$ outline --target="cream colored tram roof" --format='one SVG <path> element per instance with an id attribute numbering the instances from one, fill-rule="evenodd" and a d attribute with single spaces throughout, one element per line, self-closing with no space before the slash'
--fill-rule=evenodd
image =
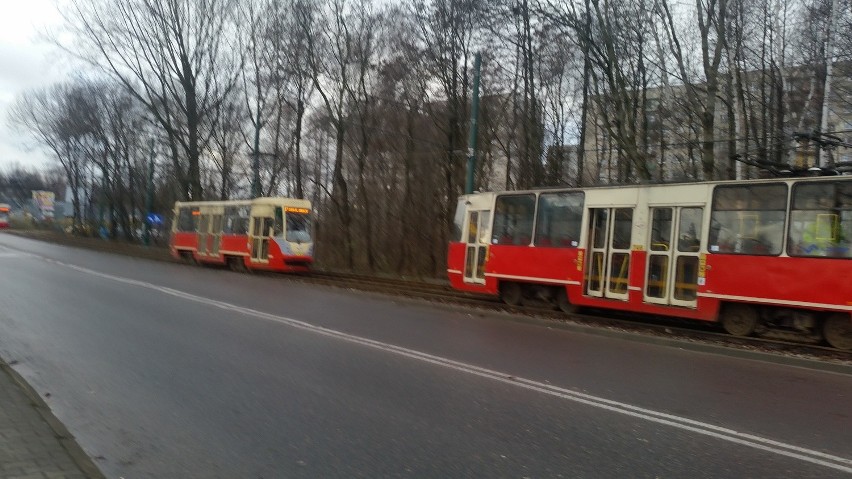
<path id="1" fill-rule="evenodd" d="M 176 202 L 174 207 L 217 207 L 236 206 L 267 205 L 278 206 L 280 205 L 306 208 L 311 209 L 311 204 L 309 200 L 288 198 L 284 197 L 262 197 L 251 200 L 210 201 Z"/>
<path id="2" fill-rule="evenodd" d="M 280 197 L 263 197 L 252 200 L 252 204 L 263 205 L 282 205 L 298 207 L 310 208 L 311 204 L 309 200 Z"/>
<path id="3" fill-rule="evenodd" d="M 493 195 L 534 193 L 538 194 L 576 191 L 593 192 L 597 194 L 605 194 L 614 190 L 635 190 L 642 189 L 657 190 L 661 193 L 672 191 L 686 191 L 690 188 L 702 187 L 706 190 L 718 185 L 748 185 L 785 182 L 787 183 L 805 181 L 824 181 L 828 182 L 837 181 L 852 181 L 852 175 L 839 175 L 837 176 L 803 177 L 783 177 L 763 179 L 739 180 L 725 180 L 694 182 L 637 184 L 619 185 L 607 185 L 576 187 L 547 187 L 523 190 L 490 191 L 484 192 L 475 192 L 461 197 L 471 197 Z"/>

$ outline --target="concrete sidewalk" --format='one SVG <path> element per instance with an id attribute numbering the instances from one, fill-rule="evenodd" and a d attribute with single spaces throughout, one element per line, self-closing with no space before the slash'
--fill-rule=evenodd
<path id="1" fill-rule="evenodd" d="M 44 402 L 9 365 L 0 360 L 0 479 L 99 479 L 104 477 L 94 464 L 77 444 L 73 437 L 51 412 Z"/>

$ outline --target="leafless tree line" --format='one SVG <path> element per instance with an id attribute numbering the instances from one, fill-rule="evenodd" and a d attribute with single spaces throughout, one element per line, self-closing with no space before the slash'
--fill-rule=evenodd
<path id="1" fill-rule="evenodd" d="M 790 133 L 823 129 L 828 111 L 830 129 L 843 130 L 852 124 L 849 90 L 850 0 L 696 0 L 693 4 L 673 1 L 435 0 L 72 0 L 64 12 L 67 29 L 55 42 L 91 68 L 64 83 L 20 97 L 11 119 L 52 153 L 64 171 L 77 222 L 93 216 L 84 210 L 96 204 L 115 234 L 131 236 L 144 211 L 153 154 L 155 211 L 167 212 L 175 199 L 229 199 L 280 194 L 314 201 L 319 257 L 326 266 L 414 275 L 442 273 L 455 206 L 464 184 L 474 54 L 483 55 L 477 187 L 481 189 L 517 189 L 539 186 L 734 178 L 759 175 L 754 165 L 781 165 L 802 159 Z M 823 108 L 827 90 L 831 90 L 830 109 Z"/>

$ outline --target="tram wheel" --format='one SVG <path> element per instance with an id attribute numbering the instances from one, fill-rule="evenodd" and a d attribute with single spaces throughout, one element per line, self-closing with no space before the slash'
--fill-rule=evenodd
<path id="1" fill-rule="evenodd" d="M 844 350 L 852 350 L 852 318 L 847 314 L 835 314 L 825 319 L 823 323 L 823 334 L 826 341 L 829 345 L 837 349 Z"/>
<path id="2" fill-rule="evenodd" d="M 505 282 L 500 284 L 500 297 L 505 303 L 511 306 L 517 306 L 521 305 L 523 298 L 522 290 L 520 284 L 513 282 Z"/>
<path id="3" fill-rule="evenodd" d="M 726 332 L 734 336 L 749 336 L 753 334 L 758 326 L 759 320 L 757 312 L 753 307 L 742 304 L 731 304 L 724 307 L 721 313 L 721 320 L 722 326 Z"/>
<path id="4" fill-rule="evenodd" d="M 191 251 L 182 251 L 180 254 L 183 262 L 189 265 L 194 265 L 192 266 L 198 265 L 198 262 Z"/>
<path id="5" fill-rule="evenodd" d="M 248 272 L 242 257 L 234 256 L 230 256 L 228 259 L 228 266 L 231 271 L 237 272 L 244 273 Z"/>
<path id="6" fill-rule="evenodd" d="M 555 296 L 557 305 L 561 311 L 567 314 L 573 314 L 577 312 L 579 308 L 578 306 L 570 302 L 567 295 L 567 292 L 564 287 L 558 287 Z"/>

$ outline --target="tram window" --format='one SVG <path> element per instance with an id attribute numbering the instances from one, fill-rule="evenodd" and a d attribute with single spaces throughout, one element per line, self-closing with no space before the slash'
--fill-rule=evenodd
<path id="1" fill-rule="evenodd" d="M 488 226 L 490 222 L 490 211 L 481 211 L 479 221 L 482 226 L 479 230 L 479 244 L 488 244 Z"/>
<path id="2" fill-rule="evenodd" d="M 709 235 L 709 252 L 716 253 L 759 255 L 777 255 L 781 253 L 786 207 L 787 186 L 783 184 L 770 184 L 766 185 L 752 185 L 720 186 L 715 189 L 714 194 Z"/>
<path id="3" fill-rule="evenodd" d="M 492 231 L 492 244 L 499 244 L 529 245 L 532 238 L 533 222 L 535 210 L 535 195 L 530 194 L 526 195 L 507 195 L 499 196 L 496 201 L 494 215 L 494 225 Z"/>
<path id="4" fill-rule="evenodd" d="M 468 228 L 467 243 L 472 244 L 476 242 L 477 238 L 479 222 L 479 215 L 478 211 L 470 211 L 468 221 Z"/>
<path id="5" fill-rule="evenodd" d="M 584 192 L 565 192 L 563 193 L 549 193 L 541 194 L 539 198 L 536 224 L 535 245 L 551 247 L 577 247 L 582 226 L 582 221 L 584 198 Z"/>
<path id="6" fill-rule="evenodd" d="M 680 212 L 678 242 L 678 251 L 683 252 L 696 252 L 699 250 L 702 231 L 703 208 L 697 207 L 691 208 L 682 208 Z"/>
<path id="7" fill-rule="evenodd" d="M 283 226 L 284 218 L 283 211 L 281 207 L 276 207 L 274 211 L 275 217 L 273 227 L 273 236 L 278 237 L 283 236 Z"/>
<path id="8" fill-rule="evenodd" d="M 605 248 L 606 244 L 608 215 L 609 210 L 604 208 L 601 208 L 592 210 L 593 218 L 593 229 L 592 233 L 593 239 L 593 248 L 600 249 Z"/>
<path id="9" fill-rule="evenodd" d="M 669 251 L 671 246 L 671 233 L 673 217 L 672 208 L 654 208 L 652 211 L 652 221 L 650 249 L 653 251 Z"/>
<path id="10" fill-rule="evenodd" d="M 631 242 L 632 218 L 633 210 L 628 208 L 614 209 L 614 220 L 612 246 L 615 249 L 629 249 Z"/>
<path id="11" fill-rule="evenodd" d="M 224 221 L 223 234 L 240 235 L 245 235 L 248 233 L 249 219 L 249 211 L 247 207 L 226 207 L 224 211 Z"/>
<path id="12" fill-rule="evenodd" d="M 457 203 L 457 207 L 455 213 L 453 225 L 453 234 L 452 239 L 455 241 L 463 241 L 463 225 L 465 217 L 466 203 L 466 199 L 459 199 Z"/>
<path id="13" fill-rule="evenodd" d="M 248 217 L 239 217 L 235 218 L 232 227 L 233 234 L 240 235 L 247 235 L 249 230 L 249 226 L 250 220 Z"/>
<path id="14" fill-rule="evenodd" d="M 852 258 L 850 243 L 852 236 L 852 183 L 843 182 L 798 183 L 794 186 L 788 234 L 788 254 L 795 256 Z"/>
<path id="15" fill-rule="evenodd" d="M 183 232 L 195 232 L 196 228 L 196 218 L 193 214 L 192 208 L 185 207 L 179 209 L 178 226 L 178 231 Z"/>
<path id="16" fill-rule="evenodd" d="M 302 243 L 311 241 L 311 222 L 308 214 L 296 213 L 287 212 L 286 217 L 286 241 Z"/>

